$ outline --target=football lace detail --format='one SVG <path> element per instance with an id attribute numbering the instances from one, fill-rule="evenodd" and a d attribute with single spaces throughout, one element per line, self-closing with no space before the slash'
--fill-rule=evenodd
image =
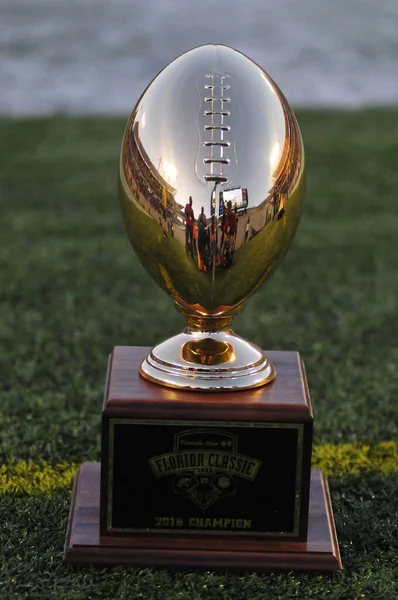
<path id="1" fill-rule="evenodd" d="M 223 171 L 225 165 L 230 164 L 230 159 L 225 156 L 225 150 L 230 147 L 230 142 L 224 140 L 224 132 L 230 131 L 230 126 L 225 121 L 232 113 L 228 110 L 224 110 L 224 106 L 231 101 L 231 98 L 225 95 L 226 90 L 230 89 L 229 85 L 225 83 L 229 76 L 224 74 L 209 74 L 205 77 L 211 81 L 204 86 L 206 91 L 212 94 L 204 96 L 204 102 L 211 104 L 210 108 L 204 111 L 204 115 L 208 117 L 208 121 L 204 126 L 204 130 L 208 137 L 203 143 L 204 147 L 209 148 L 211 155 L 203 159 L 204 164 L 209 165 L 209 171 L 204 176 L 205 181 L 213 181 L 217 183 L 227 182 L 228 180 Z"/>

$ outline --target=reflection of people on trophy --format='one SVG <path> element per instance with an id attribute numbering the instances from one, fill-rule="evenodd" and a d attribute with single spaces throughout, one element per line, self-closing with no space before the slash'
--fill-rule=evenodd
<path id="1" fill-rule="evenodd" d="M 279 205 L 278 220 L 282 219 L 286 211 L 285 209 L 286 199 L 280 195 L 279 201 Z"/>
<path id="2" fill-rule="evenodd" d="M 202 207 L 201 210 L 201 212 L 198 218 L 198 228 L 201 224 L 204 229 L 208 228 L 207 227 L 207 220 L 206 216 L 204 212 L 204 207 Z"/>
<path id="3" fill-rule="evenodd" d="M 194 216 L 194 212 L 192 206 L 192 198 L 190 195 L 189 201 L 186 205 L 184 211 L 186 218 L 186 228 L 185 232 L 186 234 L 186 252 L 188 256 L 190 252 L 192 259 L 193 257 L 193 238 Z"/>
<path id="4" fill-rule="evenodd" d="M 162 190 L 162 202 L 161 206 L 162 224 L 163 234 L 166 239 L 168 237 L 169 229 L 167 221 L 167 190 L 165 186 L 164 186 Z"/>
<path id="5" fill-rule="evenodd" d="M 204 207 L 202 207 L 201 212 L 198 218 L 198 260 L 199 268 L 205 272 L 210 265 L 210 233 L 208 225 L 206 216 L 204 212 Z"/>
<path id="6" fill-rule="evenodd" d="M 274 189 L 273 198 L 273 217 L 274 219 L 277 215 L 279 210 L 280 201 L 280 197 L 278 193 Z"/>
<path id="7" fill-rule="evenodd" d="M 251 229 L 250 222 L 250 216 L 248 216 L 246 227 L 245 235 L 245 239 L 244 243 L 247 243 L 249 241 L 250 235 L 250 227 Z"/>
<path id="8" fill-rule="evenodd" d="M 193 245 L 193 251 L 196 255 L 198 254 L 197 245 L 197 227 L 194 219 L 192 231 Z"/>
<path id="9" fill-rule="evenodd" d="M 223 214 L 222 227 L 222 233 L 220 255 L 220 264 L 226 267 L 232 265 L 235 246 L 237 227 L 237 218 L 235 213 L 232 209 L 232 202 L 228 200 L 226 212 Z"/>
<path id="10" fill-rule="evenodd" d="M 157 203 L 157 207 L 156 204 L 156 199 L 150 199 L 150 204 L 154 207 L 155 205 L 159 215 L 158 220 L 159 220 L 159 224 L 162 230 L 163 237 L 167 239 L 168 237 L 167 209 L 167 193 L 164 187 L 162 193 L 162 201 Z"/>
<path id="11" fill-rule="evenodd" d="M 212 276 L 214 281 L 216 264 L 218 263 L 218 257 L 217 234 L 217 222 L 216 218 L 213 213 L 211 217 L 210 234 L 210 253 L 209 262 L 212 269 Z"/>

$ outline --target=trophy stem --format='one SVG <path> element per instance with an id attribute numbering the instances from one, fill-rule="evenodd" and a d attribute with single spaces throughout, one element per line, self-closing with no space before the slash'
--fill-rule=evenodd
<path id="1" fill-rule="evenodd" d="M 185 314 L 183 313 L 186 318 L 187 322 L 187 329 L 191 330 L 212 331 L 218 331 L 228 328 L 231 323 L 234 315 L 232 316 L 205 316 L 193 314 Z"/>
<path id="2" fill-rule="evenodd" d="M 259 387 L 271 382 L 276 377 L 275 369 L 261 349 L 236 334 L 229 328 L 203 330 L 193 326 L 188 321 L 188 327 L 180 334 L 169 339 L 155 347 L 141 364 L 140 373 L 143 377 L 154 383 L 173 388 L 204 392 L 244 390 Z"/>

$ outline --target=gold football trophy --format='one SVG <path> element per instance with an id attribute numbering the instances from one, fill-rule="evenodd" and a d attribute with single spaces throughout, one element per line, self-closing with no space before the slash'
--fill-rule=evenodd
<path id="1" fill-rule="evenodd" d="M 272 273 L 287 251 L 299 222 L 305 186 L 304 147 L 296 118 L 278 86 L 257 64 L 239 52 L 223 45 L 206 45 L 187 52 L 164 68 L 142 94 L 129 118 L 122 143 L 119 183 L 124 222 L 130 242 L 147 271 L 172 298 L 188 324 L 183 332 L 153 348 L 115 347 L 109 359 L 102 416 L 102 463 L 83 463 L 75 480 L 64 559 L 73 564 L 124 564 L 160 566 L 249 569 L 259 571 L 336 571 L 341 565 L 327 484 L 318 470 L 311 468 L 313 417 L 303 363 L 296 352 L 266 352 L 234 334 L 229 325 L 246 301 Z"/>
<path id="2" fill-rule="evenodd" d="M 156 346 L 141 364 L 141 374 L 151 381 L 172 387 L 204 391 L 249 389 L 260 386 L 275 379 L 275 369 L 262 350 L 233 333 L 229 326 L 233 317 L 241 311 L 246 300 L 276 268 L 290 245 L 299 221 L 305 186 L 304 153 L 301 135 L 295 116 L 279 88 L 259 66 L 242 54 L 226 46 L 206 45 L 184 54 L 165 68 L 148 87 L 139 100 L 128 122 L 123 141 L 120 165 L 120 189 L 124 221 L 128 237 L 143 265 L 161 287 L 172 296 L 178 310 L 186 317 L 187 326 L 184 332 Z"/>

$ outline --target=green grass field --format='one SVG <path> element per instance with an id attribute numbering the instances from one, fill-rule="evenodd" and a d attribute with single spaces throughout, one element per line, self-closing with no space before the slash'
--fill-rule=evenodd
<path id="1" fill-rule="evenodd" d="M 0 598 L 54 599 L 58 600 L 136 598 L 156 600 L 237 599 L 394 599 L 398 597 L 398 466 L 397 462 L 398 394 L 398 168 L 398 110 L 381 109 L 358 112 L 301 111 L 298 115 L 307 151 L 308 191 L 302 220 L 294 243 L 278 271 L 248 303 L 245 312 L 233 322 L 235 330 L 264 348 L 299 350 L 305 360 L 315 416 L 315 462 L 328 472 L 344 571 L 334 576 L 269 575 L 122 568 L 73 570 L 62 563 L 73 468 L 84 460 L 98 459 L 100 414 L 107 357 L 113 345 L 151 345 L 179 331 L 184 325 L 171 300 L 155 285 L 137 261 L 124 234 L 117 197 L 117 166 L 125 118 L 61 118 L 0 121 L 0 192 L 1 212 L 0 279 L 1 301 L 0 324 L 1 412 L 0 467 Z"/>

